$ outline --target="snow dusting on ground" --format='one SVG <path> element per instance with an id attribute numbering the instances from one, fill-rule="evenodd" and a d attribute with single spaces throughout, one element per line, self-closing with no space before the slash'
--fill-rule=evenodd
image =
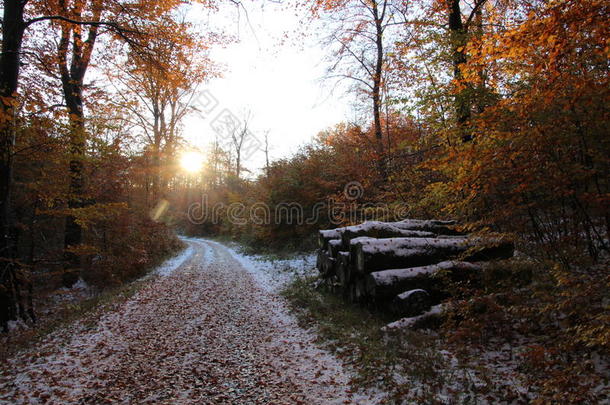
<path id="1" fill-rule="evenodd" d="M 168 276 L 189 258 L 193 255 L 193 246 L 188 245 L 181 253 L 174 257 L 167 260 L 154 270 L 153 274 L 164 276 Z"/>
<path id="2" fill-rule="evenodd" d="M 238 251 L 238 247 L 234 247 L 226 246 L 214 241 L 205 239 L 205 242 L 211 245 L 222 246 L 250 273 L 263 289 L 269 292 L 278 292 L 285 286 L 296 278 L 319 274 L 315 266 L 316 258 L 314 253 L 300 255 L 290 259 L 267 259 L 263 256 L 246 255 Z"/>
<path id="3" fill-rule="evenodd" d="M 371 404 L 380 402 L 379 398 L 369 394 L 351 392 L 349 375 L 334 356 L 314 346 L 314 335 L 300 328 L 289 314 L 284 302 L 275 292 L 288 279 L 303 270 L 289 271 L 288 267 L 308 268 L 310 260 L 264 262 L 243 256 L 217 243 L 198 239 L 187 239 L 187 249 L 155 270 L 159 276 L 146 279 L 143 287 L 130 299 L 106 313 L 93 325 L 79 322 L 48 335 L 33 349 L 19 353 L 0 366 L 0 403 L 21 404 L 64 403 L 93 404 L 116 402 L 142 404 L 336 404 L 342 403 Z"/>

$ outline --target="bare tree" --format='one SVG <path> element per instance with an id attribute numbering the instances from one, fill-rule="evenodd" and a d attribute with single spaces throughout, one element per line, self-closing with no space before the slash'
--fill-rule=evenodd
<path id="1" fill-rule="evenodd" d="M 384 77 L 386 73 L 387 56 L 391 41 L 387 36 L 388 28 L 400 25 L 394 18 L 394 9 L 405 7 L 403 2 L 388 0 L 350 0 L 342 3 L 336 7 L 325 17 L 332 22 L 333 29 L 326 41 L 329 45 L 334 46 L 333 61 L 327 77 L 332 79 L 349 80 L 359 91 L 367 96 L 371 102 L 375 140 L 375 145 L 378 156 L 379 172 L 385 177 L 384 157 L 385 149 L 383 140 L 382 113 Z"/>
<path id="2" fill-rule="evenodd" d="M 269 176 L 270 161 L 269 160 L 269 130 L 267 130 L 264 135 L 264 148 L 263 150 L 265 154 L 265 171 L 267 176 Z"/>
<path id="3" fill-rule="evenodd" d="M 245 113 L 243 119 L 239 123 L 233 130 L 231 134 L 231 140 L 235 155 L 235 175 L 239 180 L 242 169 L 242 155 L 243 147 L 249 133 L 249 122 L 251 121 L 252 115 L 249 111 Z"/>

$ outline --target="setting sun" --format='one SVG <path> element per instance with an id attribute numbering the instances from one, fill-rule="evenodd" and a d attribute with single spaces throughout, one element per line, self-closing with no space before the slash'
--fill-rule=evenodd
<path id="1" fill-rule="evenodd" d="M 192 173 L 198 172 L 202 169 L 203 163 L 204 158 L 202 154 L 198 152 L 191 151 L 183 153 L 180 159 L 180 166 L 186 171 Z"/>

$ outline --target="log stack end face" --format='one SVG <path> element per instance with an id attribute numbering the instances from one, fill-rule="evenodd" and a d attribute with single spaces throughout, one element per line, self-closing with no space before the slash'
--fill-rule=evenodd
<path id="1" fill-rule="evenodd" d="M 393 327 L 404 326 L 408 327 L 421 324 L 420 317 L 426 317 L 431 314 L 435 317 L 440 316 L 441 301 L 447 296 L 445 292 L 451 289 L 445 284 L 456 282 L 480 273 L 481 265 L 473 262 L 512 257 L 514 250 L 513 244 L 505 241 L 470 237 L 457 231 L 455 221 L 426 220 L 406 220 L 392 223 L 373 221 L 353 226 L 320 231 L 318 237 L 320 248 L 318 252 L 317 266 L 322 276 L 339 289 L 349 302 L 374 303 L 377 308 L 384 308 L 399 316 L 406 317 L 404 322 L 395 322 Z"/>

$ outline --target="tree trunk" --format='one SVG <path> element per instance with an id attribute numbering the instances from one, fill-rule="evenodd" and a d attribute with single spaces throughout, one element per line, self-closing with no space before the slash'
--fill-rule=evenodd
<path id="1" fill-rule="evenodd" d="M 462 19 L 460 4 L 460 0 L 448 0 L 448 6 L 449 10 L 448 19 L 448 25 L 450 32 L 451 49 L 453 70 L 453 77 L 456 82 L 461 83 L 462 79 L 461 67 L 466 61 L 465 47 L 467 41 L 465 28 Z M 454 102 L 456 117 L 456 122 L 460 136 L 464 142 L 470 141 L 472 138 L 468 126 L 471 116 L 471 110 L 469 89 L 460 89 L 454 96 Z"/>
<path id="2" fill-rule="evenodd" d="M 381 87 L 383 67 L 383 54 L 384 50 L 383 41 L 383 21 L 384 15 L 380 15 L 377 0 L 372 0 L 372 9 L 375 26 L 375 44 L 376 52 L 375 69 L 373 77 L 373 95 L 374 130 L 377 148 L 378 160 L 378 169 L 383 179 L 387 178 L 387 173 L 384 155 L 384 151 L 381 118 Z"/>
<path id="3" fill-rule="evenodd" d="M 84 207 L 86 203 L 84 199 L 85 183 L 84 163 L 86 140 L 86 133 L 84 120 L 83 99 L 84 78 L 86 73 L 97 36 L 98 26 L 91 26 L 86 40 L 82 38 L 81 28 L 63 25 L 60 41 L 58 45 L 58 59 L 64 97 L 69 115 L 70 125 L 70 155 L 69 172 L 70 178 L 68 208 L 73 211 Z M 66 217 L 64 245 L 64 285 L 69 288 L 77 281 L 80 270 L 80 256 L 72 250 L 82 244 L 82 230 L 75 215 L 72 213 Z M 70 16 L 80 20 L 82 8 L 74 8 Z M 94 8 L 93 20 L 99 20 L 102 8 Z M 68 68 L 68 48 L 72 41 L 71 60 Z M 62 11 L 68 14 L 68 8 L 65 2 L 61 2 Z"/>
<path id="4" fill-rule="evenodd" d="M 69 210 L 77 210 L 85 207 L 85 201 L 83 200 L 84 188 L 84 169 L 85 131 L 83 119 L 82 106 L 81 89 L 71 85 L 72 89 L 72 93 L 66 92 L 66 102 L 71 116 L 70 151 L 71 156 L 69 164 L 69 171 L 70 177 L 68 207 Z M 77 247 L 82 243 L 82 230 L 75 215 L 71 214 L 66 217 L 64 240 L 64 257 L 65 263 L 64 267 L 63 282 L 66 287 L 70 287 L 78 280 L 80 268 L 80 256 L 71 250 Z"/>
<path id="5" fill-rule="evenodd" d="M 2 98 L 0 102 L 2 109 L 0 113 L 0 325 L 4 331 L 8 329 L 8 320 L 15 319 L 16 309 L 18 305 L 15 295 L 10 293 L 15 289 L 16 275 L 15 260 L 14 226 L 11 214 L 11 195 L 13 179 L 12 174 L 12 161 L 15 139 L 15 96 L 18 86 L 20 67 L 20 55 L 24 32 L 26 27 L 23 14 L 25 2 L 14 0 L 5 0 L 4 5 L 2 27 L 2 53 L 0 57 L 0 94 Z"/>
<path id="6" fill-rule="evenodd" d="M 238 179 L 240 178 L 241 170 L 241 145 L 239 149 L 237 149 L 236 158 L 236 178 Z"/>

